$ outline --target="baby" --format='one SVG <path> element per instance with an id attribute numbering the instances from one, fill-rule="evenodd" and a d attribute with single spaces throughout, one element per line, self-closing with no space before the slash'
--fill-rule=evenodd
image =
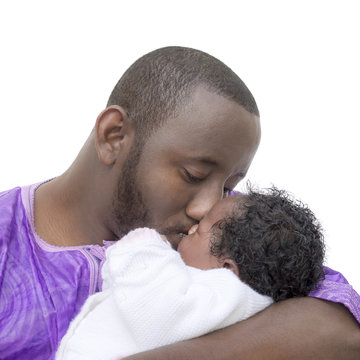
<path id="1" fill-rule="evenodd" d="M 320 225 L 310 210 L 300 202 L 291 199 L 286 192 L 273 188 L 265 192 L 256 192 L 249 189 L 248 193 L 229 197 L 218 202 L 198 224 L 193 226 L 179 244 L 178 251 L 173 250 L 165 238 L 154 230 L 144 228 L 135 230 L 107 249 L 105 262 L 102 270 L 103 291 L 89 297 L 78 316 L 73 320 L 58 350 L 56 359 L 119 359 L 138 352 L 198 336 L 232 324 L 250 317 L 273 302 L 296 296 L 306 296 L 316 285 L 323 275 L 324 244 Z"/>

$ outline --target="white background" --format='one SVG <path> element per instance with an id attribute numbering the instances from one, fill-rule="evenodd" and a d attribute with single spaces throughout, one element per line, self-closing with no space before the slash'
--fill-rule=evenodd
<path id="1" fill-rule="evenodd" d="M 263 134 L 261 146 L 248 174 L 249 179 L 261 186 L 273 184 L 289 190 L 310 205 L 324 226 L 328 248 L 327 263 L 344 274 L 358 291 L 360 291 L 360 274 L 358 270 L 360 186 L 359 164 L 360 76 L 360 13 L 358 1 L 255 1 L 202 1 L 198 0 L 166 1 L 6 1 L 0 0 L 0 190 L 36 182 L 61 174 L 70 164 L 90 132 L 98 113 L 102 110 L 115 83 L 130 64 L 143 54 L 156 48 L 169 45 L 180 45 L 198 48 L 218 57 L 233 69 L 243 79 L 254 94 L 261 112 Z"/>

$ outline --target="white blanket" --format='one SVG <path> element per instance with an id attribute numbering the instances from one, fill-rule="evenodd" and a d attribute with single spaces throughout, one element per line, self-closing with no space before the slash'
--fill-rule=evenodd
<path id="1" fill-rule="evenodd" d="M 249 317 L 272 303 L 272 299 L 259 294 L 242 282 L 230 270 L 224 269 L 200 270 L 185 265 L 178 252 L 174 251 L 169 244 L 165 242 L 155 230 L 143 228 L 135 230 L 107 249 L 105 262 L 102 270 L 103 282 L 103 291 L 89 297 L 78 315 L 72 322 L 58 349 L 56 360 L 84 359 L 115 360 L 135 353 L 198 336 L 222 328 Z"/>

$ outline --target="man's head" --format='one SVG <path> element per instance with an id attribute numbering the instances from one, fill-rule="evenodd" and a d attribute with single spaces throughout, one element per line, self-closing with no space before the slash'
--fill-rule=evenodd
<path id="1" fill-rule="evenodd" d="M 191 96 L 197 87 L 201 85 L 209 91 L 224 97 L 237 103 L 250 113 L 259 117 L 259 112 L 254 98 L 244 83 L 232 70 L 219 60 L 208 54 L 201 51 L 189 48 L 172 46 L 158 49 L 147 54 L 138 59 L 124 74 L 118 82 L 110 95 L 107 106 L 116 105 L 121 107 L 125 110 L 130 122 L 134 125 L 139 142 L 145 142 L 156 129 L 160 127 L 167 119 L 174 118 L 183 107 L 187 105 Z"/>
<path id="2" fill-rule="evenodd" d="M 107 108 L 99 115 L 95 129 L 95 139 L 98 157 L 107 170 L 111 179 L 108 186 L 112 199 L 112 213 L 107 225 L 116 237 L 138 226 L 153 227 L 166 234 L 175 247 L 180 239 L 179 234 L 185 233 L 207 213 L 214 203 L 223 197 L 224 191 L 231 189 L 245 176 L 257 149 L 260 139 L 260 127 L 257 106 L 250 92 L 242 81 L 225 65 L 218 60 L 198 50 L 176 47 L 170 47 L 157 50 L 144 56 L 134 63 L 120 80 L 111 94 Z"/>

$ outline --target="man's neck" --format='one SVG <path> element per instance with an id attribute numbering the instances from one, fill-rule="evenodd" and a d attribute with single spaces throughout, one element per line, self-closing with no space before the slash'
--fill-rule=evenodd
<path id="1" fill-rule="evenodd" d="M 102 240 L 114 240 L 114 235 L 105 228 L 97 211 L 96 202 L 91 203 L 91 194 L 78 184 L 70 179 L 72 177 L 65 173 L 61 176 L 40 186 L 35 192 L 34 215 L 35 228 L 38 235 L 45 241 L 50 244 L 58 246 L 76 246 L 98 244 L 102 245 Z"/>

